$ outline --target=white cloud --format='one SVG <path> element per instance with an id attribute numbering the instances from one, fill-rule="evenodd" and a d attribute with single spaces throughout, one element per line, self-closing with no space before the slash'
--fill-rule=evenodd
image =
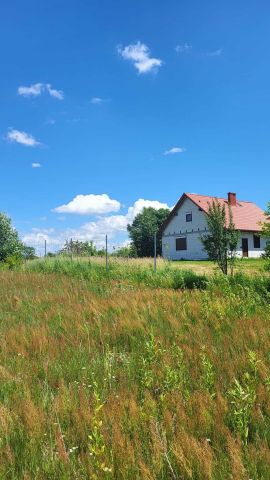
<path id="1" fill-rule="evenodd" d="M 207 52 L 205 55 L 209 57 L 213 57 L 220 56 L 222 54 L 223 50 L 222 49 L 218 49 L 214 51 Z"/>
<path id="2" fill-rule="evenodd" d="M 190 53 L 192 49 L 192 46 L 186 43 L 182 45 L 177 45 L 175 48 L 175 49 L 178 54 L 183 53 Z"/>
<path id="3" fill-rule="evenodd" d="M 92 97 L 90 102 L 93 104 L 100 104 L 104 102 L 104 99 L 100 97 Z"/>
<path id="4" fill-rule="evenodd" d="M 18 143 L 27 146 L 34 147 L 40 145 L 40 141 L 39 143 L 32 135 L 25 132 L 13 129 L 8 132 L 6 137 L 8 141 Z"/>
<path id="5" fill-rule="evenodd" d="M 92 240 L 96 242 L 103 241 L 106 234 L 112 239 L 117 233 L 122 232 L 126 232 L 127 225 L 132 222 L 137 215 L 142 212 L 143 208 L 151 207 L 155 209 L 166 208 L 170 208 L 166 203 L 162 203 L 158 201 L 154 201 L 141 199 L 138 199 L 133 205 L 128 208 L 128 212 L 123 215 L 113 215 L 105 217 L 99 217 L 96 221 L 92 221 L 85 224 L 78 230 L 73 232 L 73 236 L 74 238 L 79 236 L 84 239 L 88 239 Z"/>
<path id="6" fill-rule="evenodd" d="M 165 155 L 171 155 L 179 153 L 183 153 L 185 150 L 185 148 L 181 147 L 174 147 L 170 149 L 165 151 L 164 154 Z"/>
<path id="7" fill-rule="evenodd" d="M 119 54 L 126 60 L 131 61 L 140 74 L 147 73 L 152 71 L 156 71 L 160 67 L 161 67 L 163 63 L 161 59 L 155 58 L 150 56 L 150 49 L 144 44 L 139 41 L 137 43 L 131 44 L 125 47 L 119 46 L 118 49 Z"/>
<path id="8" fill-rule="evenodd" d="M 52 88 L 51 84 L 37 83 L 35 84 L 28 86 L 30 87 L 22 86 L 18 87 L 18 94 L 23 96 L 26 97 L 36 97 L 46 92 L 51 96 L 58 99 L 58 100 L 62 100 L 64 99 L 64 95 L 63 91 Z"/>
<path id="9" fill-rule="evenodd" d="M 36 247 L 40 247 L 44 245 L 46 239 L 47 245 L 54 246 L 59 248 L 62 244 L 63 242 L 62 238 L 58 237 L 58 236 L 53 228 L 45 229 L 32 228 L 31 232 L 24 235 L 22 238 L 23 243 Z"/>
<path id="10" fill-rule="evenodd" d="M 133 221 L 137 214 L 141 212 L 144 207 L 151 207 L 156 209 L 163 208 L 169 208 L 167 204 L 156 201 L 142 199 L 138 199 L 133 205 L 129 207 L 127 213 L 122 215 L 114 215 L 103 217 L 98 217 L 95 221 L 91 221 L 83 224 L 77 229 L 71 228 L 67 228 L 63 230 L 33 228 L 31 231 L 23 236 L 23 240 L 26 244 L 35 246 L 39 248 L 41 253 L 43 253 L 44 241 L 46 240 L 48 246 L 54 249 L 58 249 L 62 247 L 67 239 L 70 239 L 84 241 L 93 241 L 99 249 L 105 247 L 105 236 L 108 235 L 108 239 L 115 244 L 116 246 L 120 235 L 122 245 L 123 239 L 121 236 L 127 232 L 127 225 Z"/>
<path id="11" fill-rule="evenodd" d="M 50 96 L 51 96 L 59 100 L 63 100 L 64 99 L 64 95 L 63 91 L 54 89 L 50 84 L 47 84 L 45 87 L 47 90 Z"/>
<path id="12" fill-rule="evenodd" d="M 43 89 L 43 84 L 41 83 L 37 83 L 28 87 L 22 86 L 18 87 L 18 94 L 26 97 L 33 96 L 38 96 L 42 93 Z"/>
<path id="13" fill-rule="evenodd" d="M 154 201 L 142 199 L 138 199 L 133 205 L 133 206 L 129 207 L 128 212 L 126 216 L 127 220 L 128 223 L 132 223 L 135 217 L 140 213 L 141 213 L 144 208 L 148 208 L 151 207 L 157 210 L 163 208 L 169 208 L 169 207 L 166 203 L 162 203 L 158 201 Z"/>
<path id="14" fill-rule="evenodd" d="M 121 208 L 121 204 L 116 200 L 111 199 L 107 194 L 98 195 L 90 194 L 88 195 L 78 195 L 72 200 L 68 204 L 60 206 L 54 209 L 55 212 L 62 213 L 70 213 L 82 215 L 97 215 L 112 212 L 117 212 Z"/>
<path id="15" fill-rule="evenodd" d="M 41 166 L 41 164 L 39 163 L 32 163 L 32 168 L 40 168 Z"/>

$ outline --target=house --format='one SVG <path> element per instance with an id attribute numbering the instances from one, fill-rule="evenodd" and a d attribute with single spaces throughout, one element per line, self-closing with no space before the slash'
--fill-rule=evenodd
<path id="1" fill-rule="evenodd" d="M 161 227 L 160 231 L 162 235 L 162 257 L 174 260 L 184 259 L 191 260 L 196 260 L 207 259 L 207 253 L 203 250 L 203 246 L 200 239 L 202 235 L 207 234 L 207 222 L 206 218 L 209 206 L 213 201 L 217 201 L 222 205 L 231 206 L 234 224 L 236 229 L 240 231 L 240 240 L 237 249 L 237 256 L 256 258 L 261 256 L 265 248 L 266 240 L 260 236 L 261 229 L 260 222 L 264 222 L 266 218 L 263 211 L 257 205 L 252 202 L 238 200 L 235 193 L 229 192 L 227 199 L 189 193 L 184 193 L 172 210 L 168 218 Z"/>

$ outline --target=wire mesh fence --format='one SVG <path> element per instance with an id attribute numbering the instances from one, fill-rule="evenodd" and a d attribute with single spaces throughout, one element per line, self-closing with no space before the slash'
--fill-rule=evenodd
<path id="1" fill-rule="evenodd" d="M 66 240 L 63 245 L 59 242 L 57 246 L 46 239 L 42 239 L 38 242 L 31 242 L 31 247 L 33 247 L 35 251 L 35 257 L 41 259 L 47 259 L 55 257 L 62 258 L 66 258 L 72 261 L 83 262 L 87 260 L 99 258 L 101 263 L 103 263 L 107 271 L 109 268 L 109 259 L 118 258 L 118 248 L 109 246 L 108 239 L 108 235 L 105 235 L 104 240 L 104 247 L 98 250 L 92 241 L 82 241 L 81 239 L 71 238 Z M 154 272 L 157 268 L 157 238 L 155 234 L 152 239 L 153 243 L 153 249 L 154 255 L 152 260 Z M 126 261 L 131 260 L 135 257 L 126 255 L 122 257 Z"/>

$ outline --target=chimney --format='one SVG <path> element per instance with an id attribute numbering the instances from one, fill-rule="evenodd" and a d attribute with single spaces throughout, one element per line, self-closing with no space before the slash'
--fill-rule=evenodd
<path id="1" fill-rule="evenodd" d="M 233 207 L 234 206 L 236 206 L 236 193 L 229 192 L 228 195 L 228 204 Z"/>

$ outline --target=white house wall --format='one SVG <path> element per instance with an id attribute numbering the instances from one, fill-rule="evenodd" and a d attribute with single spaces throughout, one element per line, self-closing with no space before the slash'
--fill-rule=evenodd
<path id="1" fill-rule="evenodd" d="M 200 238 L 201 235 L 207 232 L 207 223 L 205 217 L 205 213 L 198 208 L 190 199 L 186 198 L 181 206 L 178 210 L 177 215 L 173 217 L 163 232 L 162 241 L 162 253 L 163 257 L 174 260 L 187 259 L 185 260 L 207 259 L 207 254 L 204 252 Z M 187 237 L 187 250 L 176 250 L 176 238 Z M 192 222 L 186 222 L 186 213 L 192 213 Z"/>
<path id="2" fill-rule="evenodd" d="M 260 242 L 260 248 L 254 248 L 254 243 L 253 238 L 254 234 L 251 232 L 240 232 L 240 239 L 237 250 L 237 255 L 238 257 L 242 257 L 242 250 L 241 246 L 242 242 L 242 238 L 247 238 L 248 240 L 248 258 L 259 258 L 265 250 L 266 243 L 265 239 L 261 237 Z"/>
<path id="3" fill-rule="evenodd" d="M 178 260 L 182 259 L 191 260 L 199 260 L 207 259 L 207 255 L 203 248 L 200 238 L 202 234 L 207 234 L 207 225 L 205 213 L 198 208 L 190 199 L 186 198 L 181 206 L 178 210 L 177 215 L 173 217 L 165 229 L 162 236 L 162 253 L 163 257 L 173 260 Z M 237 250 L 237 256 L 242 257 L 242 238 L 247 238 L 248 240 L 249 258 L 259 258 L 265 250 L 266 240 L 261 237 L 261 247 L 258 249 L 254 249 L 253 232 L 241 232 L 239 244 Z M 176 250 L 176 239 L 181 237 L 186 237 L 187 241 L 187 250 Z M 192 222 L 186 222 L 186 213 L 192 213 Z"/>

